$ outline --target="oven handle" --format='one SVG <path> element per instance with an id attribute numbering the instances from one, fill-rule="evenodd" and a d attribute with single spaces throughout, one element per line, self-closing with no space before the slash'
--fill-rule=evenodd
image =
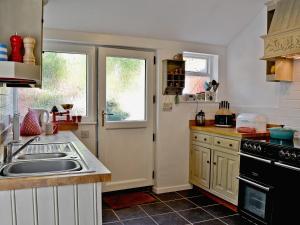
<path id="1" fill-rule="evenodd" d="M 273 162 L 270 160 L 268 160 L 257 157 L 247 154 L 239 152 L 238 154 L 242 156 L 243 156 L 257 160 L 263 162 L 270 164 Z"/>
<path id="2" fill-rule="evenodd" d="M 277 166 L 289 169 L 296 171 L 298 171 L 299 173 L 300 169 L 300 168 L 299 168 L 292 166 L 291 166 L 277 162 L 275 162 L 275 166 L 276 164 Z"/>
<path id="3" fill-rule="evenodd" d="M 268 187 L 263 186 L 254 182 L 248 180 L 239 176 L 236 178 L 238 179 L 252 185 L 256 187 L 264 190 L 268 192 L 270 191 L 270 188 Z"/>

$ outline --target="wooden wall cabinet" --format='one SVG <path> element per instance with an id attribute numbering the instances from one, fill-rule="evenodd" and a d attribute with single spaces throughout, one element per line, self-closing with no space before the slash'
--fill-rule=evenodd
<path id="1" fill-rule="evenodd" d="M 185 61 L 177 60 L 163 60 L 163 94 L 166 95 L 182 95 L 182 92 L 185 86 Z"/>
<path id="2" fill-rule="evenodd" d="M 191 134 L 190 157 L 190 183 L 199 187 L 237 206 L 238 200 L 238 181 L 236 177 L 239 175 L 239 158 L 238 154 L 241 138 L 232 138 L 200 132 L 192 131 Z"/>
<path id="3" fill-rule="evenodd" d="M 24 65 L 23 63 L 7 62 L 0 62 L 0 74 L 1 82 L 5 81 L 5 78 L 20 79 L 24 79 L 40 81 L 41 79 L 42 50 L 43 38 L 43 0 L 0 0 L 0 43 L 5 43 L 8 47 L 8 52 L 12 51 L 10 50 L 10 37 L 16 33 L 23 37 L 30 36 L 35 38 L 36 42 L 34 52 L 35 57 L 36 61 L 36 65 Z"/>

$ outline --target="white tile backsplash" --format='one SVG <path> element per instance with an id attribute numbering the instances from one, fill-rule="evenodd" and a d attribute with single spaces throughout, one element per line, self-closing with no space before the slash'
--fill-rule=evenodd
<path id="1" fill-rule="evenodd" d="M 12 105 L 13 100 L 13 96 L 12 89 L 10 88 L 0 87 L 0 136 L 3 136 L 2 135 L 2 134 L 10 124 L 10 119 L 12 115 L 13 111 L 13 103 Z M 0 144 L 2 142 L 2 138 L 0 137 Z"/>

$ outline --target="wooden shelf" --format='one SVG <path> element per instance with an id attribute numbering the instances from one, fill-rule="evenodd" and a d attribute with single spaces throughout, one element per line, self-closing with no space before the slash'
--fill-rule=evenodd
<path id="1" fill-rule="evenodd" d="M 163 60 L 163 94 L 166 95 L 181 95 L 183 90 L 185 86 L 185 61 L 175 60 Z"/>

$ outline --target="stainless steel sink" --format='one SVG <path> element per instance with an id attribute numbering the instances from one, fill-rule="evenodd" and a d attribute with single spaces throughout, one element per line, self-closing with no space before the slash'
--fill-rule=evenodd
<path id="1" fill-rule="evenodd" d="M 62 158 L 68 156 L 68 154 L 62 152 L 59 152 L 55 153 L 45 153 L 29 154 L 24 154 L 17 156 L 17 159 L 20 160 L 28 160 L 41 159 L 45 159 Z"/>
<path id="2" fill-rule="evenodd" d="M 2 173 L 3 176 L 15 177 L 26 176 L 46 175 L 57 174 L 72 172 L 76 171 L 80 171 L 83 169 L 81 165 L 78 161 L 69 159 L 51 159 L 53 160 L 47 159 L 49 160 L 41 160 L 23 161 L 15 162 L 7 165 L 3 168 Z"/>

